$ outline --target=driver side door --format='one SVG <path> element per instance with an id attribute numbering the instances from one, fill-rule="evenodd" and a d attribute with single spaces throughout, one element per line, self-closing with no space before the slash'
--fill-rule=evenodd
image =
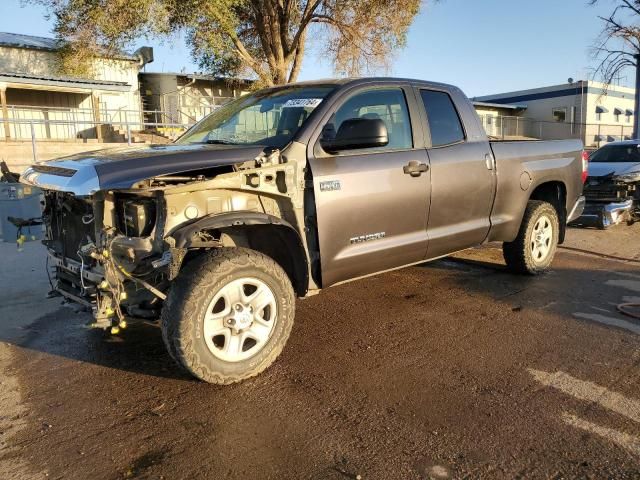
<path id="1" fill-rule="evenodd" d="M 427 250 L 427 222 L 429 213 L 430 187 L 429 159 L 425 148 L 416 148 L 422 141 L 417 104 L 411 87 L 390 86 L 373 88 L 360 88 L 341 99 L 321 124 L 323 132 L 338 131 L 344 121 L 356 118 L 381 119 L 387 128 L 389 141 L 385 146 L 360 149 L 356 148 L 333 153 L 323 150 L 320 135 L 316 139 L 309 160 L 313 174 L 322 278 L 323 287 L 423 260 Z"/>

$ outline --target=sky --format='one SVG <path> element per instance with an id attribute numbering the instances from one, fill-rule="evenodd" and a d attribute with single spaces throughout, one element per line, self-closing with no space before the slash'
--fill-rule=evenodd
<path id="1" fill-rule="evenodd" d="M 587 6 L 588 0 L 426 0 L 408 35 L 406 47 L 396 54 L 387 75 L 438 81 L 458 85 L 469 97 L 563 83 L 570 77 L 576 80 L 593 79 L 592 68 L 596 63 L 591 56 L 590 50 L 602 27 L 598 16 L 608 15 L 615 4 L 614 0 L 603 0 L 596 6 Z M 45 18 L 46 13 L 42 7 L 24 4 L 23 0 L 1 0 L 0 31 L 52 37 L 52 22 Z M 199 69 L 192 61 L 183 37 L 177 36 L 163 42 L 142 40 L 131 48 L 146 44 L 154 47 L 155 61 L 146 67 L 147 71 L 195 73 Z M 330 60 L 322 56 L 320 47 L 310 38 L 300 80 L 309 80 L 334 76 Z M 619 83 L 629 86 L 634 78 L 631 71 Z"/>

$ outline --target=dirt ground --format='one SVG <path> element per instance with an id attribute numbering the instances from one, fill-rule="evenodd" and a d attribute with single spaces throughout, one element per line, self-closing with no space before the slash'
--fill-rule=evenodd
<path id="1" fill-rule="evenodd" d="M 158 327 L 151 325 L 132 327 L 119 338 L 84 328 L 87 317 L 44 297 L 47 289 L 42 246 L 32 245 L 19 255 L 11 245 L 1 245 L 0 336 L 0 478 L 111 479 L 307 478 L 318 479 L 575 478 L 640 478 L 640 322 L 615 312 L 617 303 L 640 300 L 640 225 L 605 231 L 570 229 L 566 247 L 560 250 L 551 273 L 531 279 L 506 273 L 497 245 L 470 250 L 451 258 L 346 284 L 298 302 L 296 324 L 282 357 L 262 375 L 238 385 L 219 387 L 197 382 L 176 368 L 164 349 Z"/>

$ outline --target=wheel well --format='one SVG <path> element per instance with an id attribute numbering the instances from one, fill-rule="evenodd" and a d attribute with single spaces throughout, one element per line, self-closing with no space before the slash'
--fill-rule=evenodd
<path id="1" fill-rule="evenodd" d="M 186 263 L 199 255 L 208 248 L 213 248 L 221 246 L 250 248 L 267 255 L 279 264 L 287 274 L 297 295 L 302 296 L 306 295 L 309 284 L 309 270 L 305 248 L 296 229 L 284 220 L 264 213 L 249 211 L 238 211 L 204 217 L 196 221 L 177 228 L 168 235 L 174 239 L 176 248 L 188 250 L 182 264 Z M 197 236 L 203 233 L 207 234 L 209 238 L 205 238 L 204 242 L 194 242 Z"/>
<path id="2" fill-rule="evenodd" d="M 559 243 L 563 243 L 565 238 L 567 213 L 566 208 L 566 186 L 561 181 L 551 181 L 539 185 L 535 188 L 530 197 L 530 200 L 540 200 L 550 203 L 556 210 L 560 222 Z"/>
<path id="3" fill-rule="evenodd" d="M 270 225 L 246 225 L 221 228 L 217 230 L 233 242 L 230 246 L 240 246 L 252 249 L 267 255 L 278 263 L 286 273 L 291 281 L 295 292 L 299 296 L 304 296 L 308 289 L 308 269 L 305 251 L 300 239 L 295 231 L 286 226 L 269 224 Z"/>

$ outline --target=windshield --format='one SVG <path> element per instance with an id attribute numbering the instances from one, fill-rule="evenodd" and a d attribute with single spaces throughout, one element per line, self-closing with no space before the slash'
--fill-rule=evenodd
<path id="1" fill-rule="evenodd" d="M 626 145 L 606 146 L 598 150 L 589 158 L 589 162 L 604 163 L 623 163 L 627 162 L 632 163 L 640 163 L 640 152 L 638 145 L 632 144 Z"/>
<path id="2" fill-rule="evenodd" d="M 203 143 L 241 145 L 261 145 L 282 148 L 288 144 L 312 112 L 336 86 L 325 86 L 302 87 L 298 86 L 272 90 L 260 91 L 235 100 L 215 111 L 188 130 L 176 143 L 181 144 Z"/>

